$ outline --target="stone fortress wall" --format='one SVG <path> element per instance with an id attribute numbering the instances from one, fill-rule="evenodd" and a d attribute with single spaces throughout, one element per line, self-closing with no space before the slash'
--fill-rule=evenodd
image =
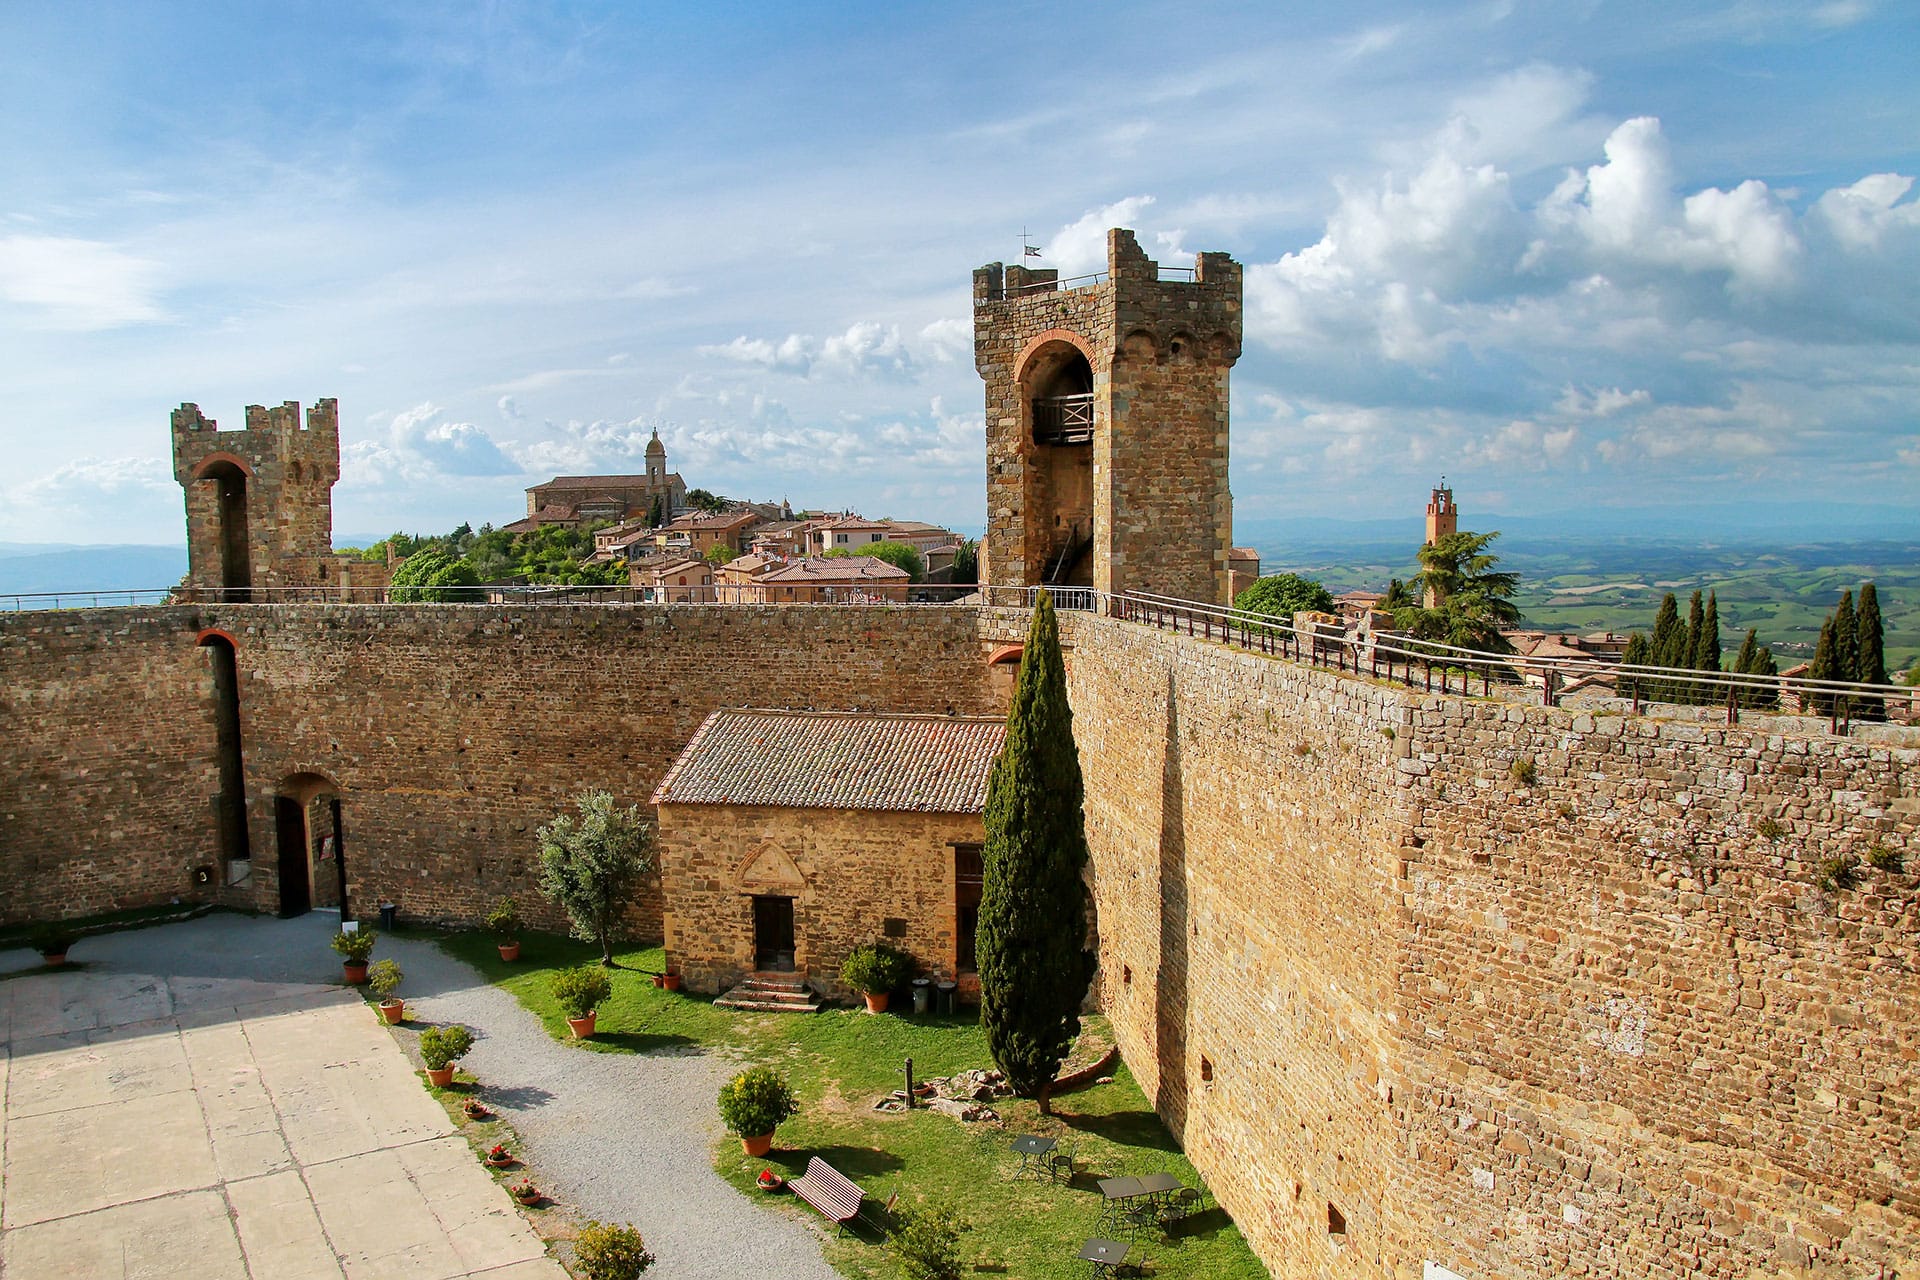
<path id="1" fill-rule="evenodd" d="M 1415 1278 L 1429 1259 L 1464 1277 L 1900 1275 L 1920 1264 L 1920 877 L 1862 867 L 1856 887 L 1827 893 L 1813 884 L 1820 860 L 1880 845 L 1920 860 L 1920 751 L 1770 730 L 1767 716 L 1735 729 L 1424 695 L 1071 612 L 1062 621 L 1088 797 L 1105 1003 L 1134 1074 L 1263 1258 L 1278 1276 Z M 531 830 L 587 785 L 642 802 L 706 713 L 720 706 L 807 705 L 994 714 L 1005 704 L 985 657 L 1024 632 L 1023 613 L 946 608 L 221 605 L 12 615 L 0 620 L 0 682 L 10 727 L 0 785 L 0 907 L 8 921 L 197 895 L 268 910 L 276 903 L 272 797 L 288 778 L 317 774 L 341 789 L 356 909 L 390 896 L 411 916 L 472 922 L 503 891 L 533 908 Z M 189 871 L 216 858 L 213 676 L 200 636 L 211 627 L 234 639 L 254 868 L 240 885 L 193 889 Z M 657 895 L 637 923 L 658 925 Z"/>

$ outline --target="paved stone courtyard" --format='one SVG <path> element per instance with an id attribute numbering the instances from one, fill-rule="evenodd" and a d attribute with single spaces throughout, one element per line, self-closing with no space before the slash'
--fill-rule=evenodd
<path id="1" fill-rule="evenodd" d="M 270 983 L 217 974 L 227 963 L 195 964 L 185 955 L 179 968 L 213 970 L 205 976 L 160 976 L 108 971 L 27 972 L 0 981 L 0 1270 L 11 1280 L 185 1276 L 214 1280 L 317 1277 L 524 1280 L 564 1280 L 564 1273 L 420 1084 L 403 1052 L 355 996 L 334 986 Z"/>

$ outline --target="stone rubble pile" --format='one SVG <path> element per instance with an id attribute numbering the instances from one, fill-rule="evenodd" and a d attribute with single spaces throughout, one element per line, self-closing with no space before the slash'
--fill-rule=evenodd
<path id="1" fill-rule="evenodd" d="M 1010 1096 L 1013 1091 L 1000 1071 L 989 1069 L 976 1069 L 915 1083 L 916 1106 L 936 1113 L 950 1116 L 964 1123 L 999 1123 L 1000 1117 L 987 1103 L 996 1098 Z M 882 1112 L 902 1112 L 907 1110 L 906 1091 L 900 1088 L 876 1103 L 873 1109 Z"/>

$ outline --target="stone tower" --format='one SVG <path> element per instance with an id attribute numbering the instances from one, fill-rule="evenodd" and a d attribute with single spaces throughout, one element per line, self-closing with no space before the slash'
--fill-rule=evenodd
<path id="1" fill-rule="evenodd" d="M 1426 533 L 1424 545 L 1430 546 L 1441 538 L 1454 534 L 1458 527 L 1458 511 L 1455 505 L 1452 492 L 1442 476 L 1441 487 L 1432 489 L 1426 511 Z"/>
<path id="2" fill-rule="evenodd" d="M 172 413 L 174 474 L 185 490 L 189 559 L 187 586 L 229 601 L 246 601 L 256 589 L 302 587 L 331 589 L 335 563 L 331 543 L 331 491 L 340 474 L 336 400 L 324 399 L 314 403 L 302 427 L 299 403 L 290 401 L 277 408 L 247 407 L 245 429 L 223 432 L 191 402 Z"/>
<path id="3" fill-rule="evenodd" d="M 649 487 L 664 487 L 666 480 L 666 452 L 664 444 L 660 441 L 656 427 L 645 450 L 646 474 Z"/>
<path id="4" fill-rule="evenodd" d="M 973 272 L 976 366 L 986 383 L 987 487 L 986 580 L 993 585 L 1072 584 L 1113 592 L 1135 590 L 1215 603 L 1225 599 L 1232 516 L 1228 479 L 1228 378 L 1242 348 L 1242 267 L 1224 253 L 1200 253 L 1193 271 L 1164 272 L 1141 251 L 1131 230 L 1108 231 L 1108 270 L 1084 282 L 1058 280 L 1056 272 L 994 263 Z"/>

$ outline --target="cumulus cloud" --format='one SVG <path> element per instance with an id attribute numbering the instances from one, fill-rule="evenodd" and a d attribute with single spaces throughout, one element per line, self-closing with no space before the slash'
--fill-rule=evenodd
<path id="1" fill-rule="evenodd" d="M 99 241 L 55 236 L 17 234 L 0 237 L 0 299 L 19 309 L 15 314 L 23 327 L 73 331 L 102 330 L 156 322 L 164 318 L 158 301 L 160 272 L 158 264 Z"/>
<path id="2" fill-rule="evenodd" d="M 1105 270 L 1107 265 L 1106 232 L 1113 227 L 1137 227 L 1144 211 L 1156 202 L 1153 196 L 1137 194 L 1088 212 L 1074 222 L 1063 227 L 1042 245 L 1042 265 L 1056 269 L 1062 278 L 1097 273 Z"/>
<path id="3" fill-rule="evenodd" d="M 916 372 L 917 362 L 895 326 L 865 321 L 852 323 L 844 332 L 821 338 L 793 332 L 778 341 L 740 336 L 727 343 L 699 347 L 701 354 L 801 377 L 831 375 L 897 379 L 909 378 Z"/>
<path id="4" fill-rule="evenodd" d="M 155 457 L 124 457 L 104 458 L 88 456 L 67 461 L 51 472 L 5 488 L 7 510 L 18 514 L 9 522 L 21 536 L 45 537 L 47 529 L 64 525 L 81 530 L 84 539 L 103 529 L 144 529 L 179 528 L 183 510 L 183 492 L 171 473 L 168 461 Z"/>
<path id="5" fill-rule="evenodd" d="M 449 421 L 444 410 L 428 402 L 395 415 L 383 426 L 376 426 L 370 437 L 342 445 L 342 479 L 352 485 L 371 487 L 430 484 L 454 479 L 491 478 L 517 474 L 523 469 L 507 456 L 484 429 L 473 423 Z"/>

